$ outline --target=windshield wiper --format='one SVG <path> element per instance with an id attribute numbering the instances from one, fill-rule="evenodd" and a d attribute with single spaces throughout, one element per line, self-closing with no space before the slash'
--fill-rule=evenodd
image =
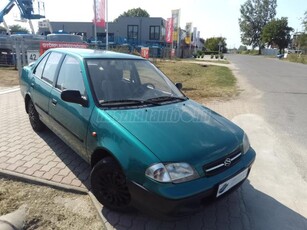
<path id="1" fill-rule="evenodd" d="M 122 100 L 117 100 L 103 101 L 99 101 L 100 105 L 103 106 L 116 106 L 133 105 L 145 105 L 150 104 L 155 105 L 159 105 L 161 104 L 145 100 L 129 99 L 120 99 Z"/>
<path id="2" fill-rule="evenodd" d="M 146 102 L 157 102 L 172 101 L 177 100 L 184 101 L 188 99 L 185 97 L 168 96 L 161 96 L 159 97 L 151 98 L 146 100 Z"/>

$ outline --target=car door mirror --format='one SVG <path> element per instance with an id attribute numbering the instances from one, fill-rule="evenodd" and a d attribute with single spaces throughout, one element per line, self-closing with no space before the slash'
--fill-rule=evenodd
<path id="1" fill-rule="evenodd" d="M 80 91 L 76 90 L 64 90 L 61 94 L 61 99 L 64 101 L 68 102 L 75 103 L 79 104 L 83 106 L 87 106 L 88 105 L 88 101 L 82 97 Z"/>
<path id="2" fill-rule="evenodd" d="M 183 86 L 182 83 L 175 83 L 175 86 L 180 90 L 181 90 Z"/>

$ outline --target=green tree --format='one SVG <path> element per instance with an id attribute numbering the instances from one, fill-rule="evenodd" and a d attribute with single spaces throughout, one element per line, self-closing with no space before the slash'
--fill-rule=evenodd
<path id="1" fill-rule="evenodd" d="M 117 22 L 120 17 L 150 17 L 149 13 L 145 10 L 140 8 L 134 8 L 132 9 L 128 9 L 130 10 L 126 11 L 117 17 L 114 21 L 115 22 Z"/>
<path id="2" fill-rule="evenodd" d="M 15 33 L 22 32 L 29 33 L 29 30 L 26 28 L 19 26 L 21 25 L 16 24 L 14 25 L 9 26 L 9 28 L 12 34 Z"/>
<path id="3" fill-rule="evenodd" d="M 227 51 L 227 47 L 226 38 L 222 37 L 212 37 L 207 39 L 206 38 L 205 44 L 206 50 L 211 51 L 218 52 L 220 47 L 222 53 L 226 53 Z M 221 45 L 219 48 L 219 44 L 221 41 Z"/>
<path id="4" fill-rule="evenodd" d="M 239 19 L 239 24 L 241 32 L 241 40 L 244 45 L 252 46 L 253 49 L 259 46 L 259 54 L 261 54 L 261 49 L 263 46 L 261 38 L 262 31 L 265 25 L 269 22 L 274 18 L 276 14 L 277 0 L 247 0 L 240 8 L 241 17 Z"/>
<path id="5" fill-rule="evenodd" d="M 305 11 L 304 16 L 302 22 L 303 28 L 306 33 L 307 31 L 307 11 Z"/>
<path id="6" fill-rule="evenodd" d="M 7 32 L 6 31 L 6 29 L 2 26 L 0 26 L 0 34 L 3 33 Z"/>
<path id="7" fill-rule="evenodd" d="M 288 20 L 285 16 L 280 19 L 274 19 L 267 24 L 263 29 L 261 37 L 263 42 L 268 44 L 269 46 L 272 45 L 277 45 L 281 54 L 284 49 L 287 48 L 291 40 L 291 36 L 290 34 L 293 30 L 293 28 L 289 27 L 288 24 Z"/>

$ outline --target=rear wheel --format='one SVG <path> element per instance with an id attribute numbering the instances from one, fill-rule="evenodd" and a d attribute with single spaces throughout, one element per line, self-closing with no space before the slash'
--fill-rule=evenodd
<path id="1" fill-rule="evenodd" d="M 39 132 L 44 130 L 45 126 L 41 121 L 39 117 L 39 115 L 35 108 L 35 107 L 32 101 L 30 100 L 27 105 L 27 107 L 30 123 L 34 131 Z"/>
<path id="2" fill-rule="evenodd" d="M 91 185 L 92 191 L 98 201 L 106 207 L 113 210 L 120 211 L 126 211 L 130 210 L 131 198 L 126 182 L 126 177 L 117 163 L 114 159 L 110 157 L 106 157 L 96 164 L 92 170 L 91 175 Z"/>

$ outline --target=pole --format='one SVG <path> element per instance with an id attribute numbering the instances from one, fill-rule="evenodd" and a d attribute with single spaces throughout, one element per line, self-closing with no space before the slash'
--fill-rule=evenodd
<path id="1" fill-rule="evenodd" d="M 96 13 L 97 11 L 96 7 L 97 8 L 96 4 L 96 0 L 94 0 L 94 35 L 95 49 L 97 49 L 97 29 L 96 25 L 97 17 Z"/>
<path id="2" fill-rule="evenodd" d="M 108 42 L 109 44 L 108 37 L 108 0 L 106 0 L 106 4 L 105 2 L 106 6 L 105 5 L 106 14 L 105 12 L 106 19 L 106 50 L 108 50 Z"/>

